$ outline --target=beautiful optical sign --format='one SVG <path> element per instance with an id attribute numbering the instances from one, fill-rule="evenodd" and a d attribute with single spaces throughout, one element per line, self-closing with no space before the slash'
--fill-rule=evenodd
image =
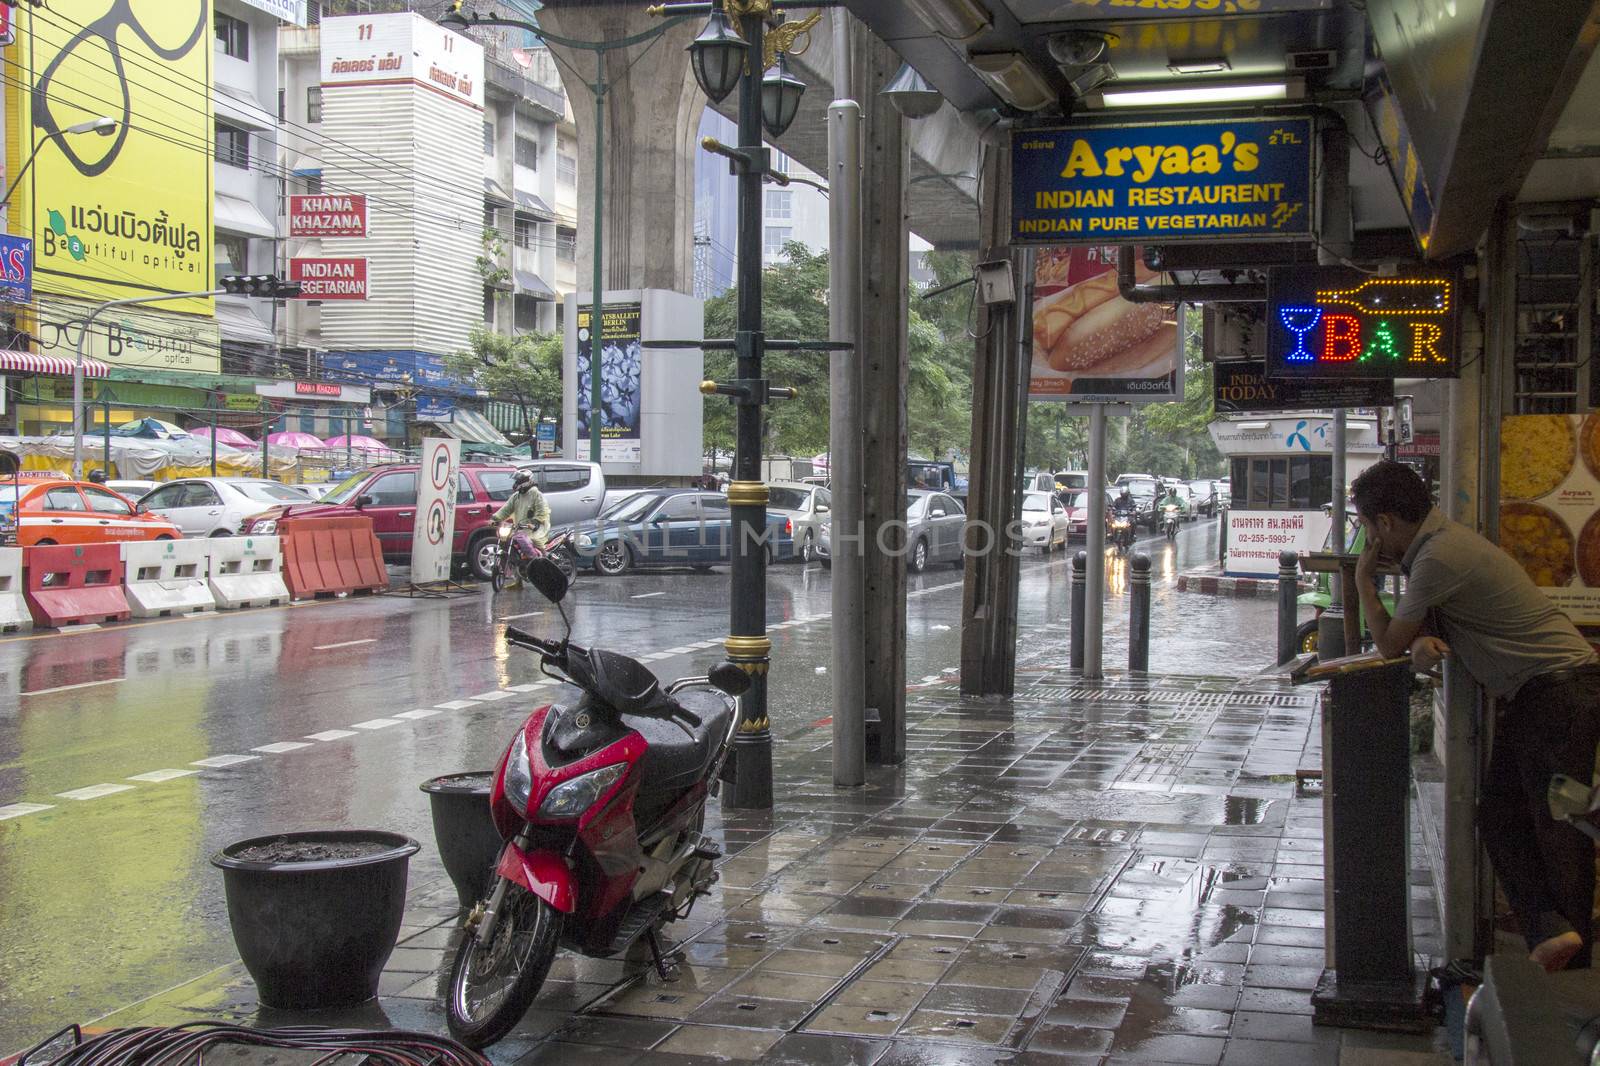
<path id="1" fill-rule="evenodd" d="M 1268 272 L 1267 375 L 1271 377 L 1342 378 L 1426 378 L 1457 377 L 1459 367 L 1457 328 L 1458 283 L 1452 275 L 1428 268 L 1402 269 L 1394 275 L 1369 274 L 1349 269 L 1308 266 L 1275 268 Z"/>

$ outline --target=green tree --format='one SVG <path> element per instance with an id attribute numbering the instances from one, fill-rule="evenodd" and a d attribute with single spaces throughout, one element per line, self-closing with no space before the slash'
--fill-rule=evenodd
<path id="1" fill-rule="evenodd" d="M 562 401 L 562 382 L 561 375 L 563 343 L 559 335 L 533 332 L 507 336 L 479 327 L 470 334 L 470 349 L 443 356 L 444 367 L 457 378 L 474 383 L 492 397 L 518 405 L 529 442 L 535 438 L 535 422 L 540 418 L 559 414 Z"/>

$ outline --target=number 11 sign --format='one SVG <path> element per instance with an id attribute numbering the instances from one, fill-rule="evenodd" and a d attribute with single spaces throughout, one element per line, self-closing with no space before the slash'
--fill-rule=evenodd
<path id="1" fill-rule="evenodd" d="M 1267 376 L 1281 378 L 1434 378 L 1458 376 L 1459 362 L 1457 331 L 1458 283 L 1454 276 L 1431 268 L 1402 269 L 1393 275 L 1371 274 L 1345 268 L 1308 266 L 1275 268 L 1268 272 Z"/>

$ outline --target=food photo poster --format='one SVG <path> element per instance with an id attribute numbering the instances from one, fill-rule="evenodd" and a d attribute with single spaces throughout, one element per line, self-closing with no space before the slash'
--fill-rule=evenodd
<path id="1" fill-rule="evenodd" d="M 1522 566 L 1532 580 L 1577 624 L 1600 625 L 1600 416 L 1592 415 L 1519 415 L 1502 418 L 1500 453 L 1500 545 Z"/>

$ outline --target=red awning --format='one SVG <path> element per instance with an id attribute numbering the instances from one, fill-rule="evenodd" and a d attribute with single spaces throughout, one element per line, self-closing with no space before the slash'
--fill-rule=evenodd
<path id="1" fill-rule="evenodd" d="M 9 350 L 0 350 L 0 372 L 7 371 L 34 374 L 72 375 L 74 366 L 74 359 Z M 109 372 L 109 364 L 85 357 L 84 364 L 84 375 L 89 378 L 106 378 Z"/>

